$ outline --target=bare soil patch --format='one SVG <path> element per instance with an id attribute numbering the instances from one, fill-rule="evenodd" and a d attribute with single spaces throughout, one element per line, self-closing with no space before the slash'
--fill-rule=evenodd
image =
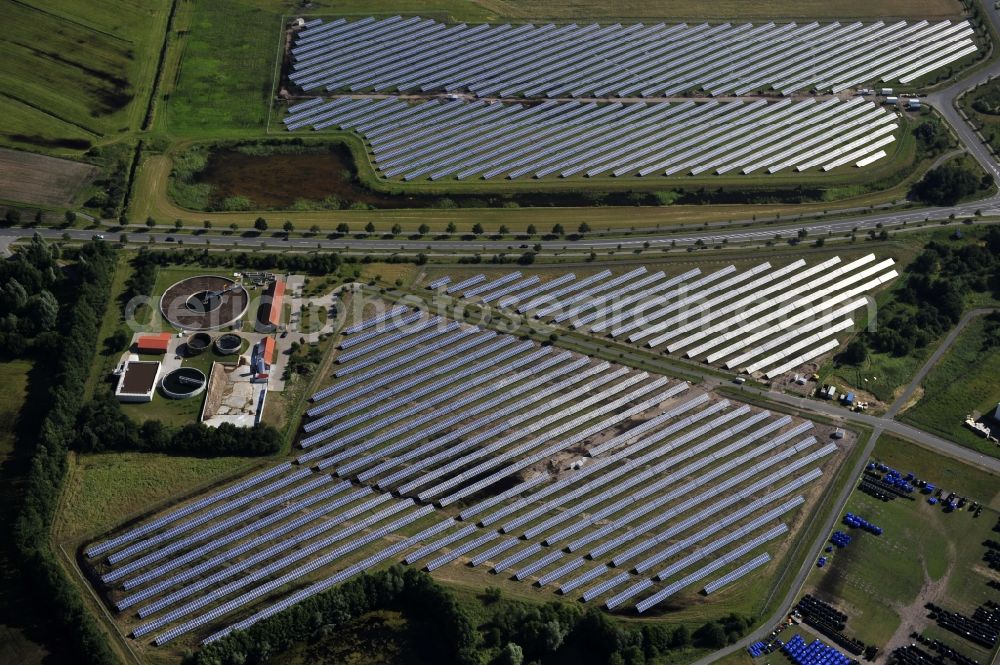
<path id="1" fill-rule="evenodd" d="M 91 165 L 53 157 L 6 149 L 0 149 L 0 199 L 30 204 L 48 206 L 62 206 L 69 205 L 77 194 L 84 187 L 96 176 L 99 170 Z"/>

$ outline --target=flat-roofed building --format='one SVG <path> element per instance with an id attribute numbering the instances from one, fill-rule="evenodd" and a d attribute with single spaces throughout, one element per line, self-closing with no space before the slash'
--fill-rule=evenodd
<path id="1" fill-rule="evenodd" d="M 151 402 L 157 383 L 158 385 L 161 369 L 161 362 L 155 361 L 126 360 L 120 373 L 118 385 L 115 391 L 116 398 L 122 402 Z"/>

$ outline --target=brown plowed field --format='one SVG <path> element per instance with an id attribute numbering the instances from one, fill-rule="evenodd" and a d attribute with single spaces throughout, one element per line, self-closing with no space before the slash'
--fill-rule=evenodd
<path id="1" fill-rule="evenodd" d="M 78 192 L 96 176 L 98 169 L 93 166 L 72 161 L 8 149 L 0 149 L 0 199 L 29 204 L 49 206 L 65 206 L 71 203 Z"/>

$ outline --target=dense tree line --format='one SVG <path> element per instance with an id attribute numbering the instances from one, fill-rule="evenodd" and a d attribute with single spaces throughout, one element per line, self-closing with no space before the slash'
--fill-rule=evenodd
<path id="1" fill-rule="evenodd" d="M 985 235 L 985 242 L 981 243 L 977 240 L 954 247 L 931 241 L 908 267 L 902 286 L 895 291 L 893 299 L 879 309 L 876 329 L 868 332 L 849 346 L 840 359 L 851 364 L 860 364 L 866 357 L 865 348 L 898 356 L 908 355 L 915 349 L 921 349 L 944 334 L 958 322 L 965 308 L 965 295 L 974 292 L 1000 292 L 1000 230 L 992 226 Z"/>
<path id="2" fill-rule="evenodd" d="M 144 262 L 160 266 L 175 264 L 195 263 L 208 268 L 219 267 L 257 271 L 271 271 L 275 270 L 320 275 L 335 273 L 344 261 L 339 254 L 332 252 L 312 254 L 284 253 L 256 253 L 238 252 L 213 253 L 206 250 L 179 249 L 177 250 L 152 250 L 145 253 Z"/>
<path id="3" fill-rule="evenodd" d="M 409 622 L 417 655 L 423 662 L 465 665 L 521 665 L 525 663 L 576 663 L 580 665 L 651 665 L 669 660 L 671 652 L 692 647 L 716 649 L 738 640 L 750 626 L 751 620 L 732 614 L 718 621 L 707 622 L 691 633 L 686 626 L 649 623 L 640 628 L 624 625 L 593 606 L 584 610 L 577 604 L 558 602 L 540 604 L 504 599 L 499 589 L 487 588 L 483 618 L 478 628 L 449 592 L 426 574 L 415 569 L 394 566 L 386 570 L 360 576 L 306 600 L 243 631 L 235 632 L 186 657 L 186 665 L 266 664 L 272 657 L 300 642 L 318 640 L 345 628 L 350 622 L 373 610 L 396 610 Z"/>
<path id="4" fill-rule="evenodd" d="M 59 353 L 54 355 L 47 413 L 41 421 L 26 483 L 23 487 L 21 504 L 11 537 L 25 588 L 30 589 L 37 615 L 55 623 L 61 644 L 78 662 L 99 665 L 110 665 L 118 661 L 72 583 L 66 579 L 51 550 L 49 536 L 51 523 L 67 468 L 67 455 L 90 366 L 93 359 L 101 319 L 106 307 L 114 270 L 113 251 L 103 243 L 91 243 L 82 248 L 62 290 L 69 295 L 63 308 L 62 325 L 59 329 Z"/>
<path id="5" fill-rule="evenodd" d="M 263 424 L 250 428 L 237 427 L 226 422 L 216 428 L 194 423 L 178 427 L 170 427 L 158 420 L 148 420 L 139 425 L 123 413 L 116 399 L 108 393 L 102 393 L 82 407 L 77 418 L 72 448 L 81 452 L 126 451 L 157 452 L 202 457 L 227 456 L 256 456 L 273 454 L 281 450 L 282 436 L 273 426 Z"/>
<path id="6" fill-rule="evenodd" d="M 57 289 L 61 276 L 56 262 L 59 257 L 59 248 L 47 245 L 36 233 L 32 241 L 18 252 L 9 260 L 0 262 L 0 347 L 6 357 L 18 357 L 26 351 L 36 337 L 55 331 L 59 310 L 59 304 L 53 292 Z M 39 343 L 52 343 L 50 336 L 43 336 Z"/>
<path id="7" fill-rule="evenodd" d="M 414 569 L 396 566 L 370 575 L 363 575 L 323 593 L 315 595 L 292 607 L 249 628 L 212 643 L 185 659 L 185 665 L 218 665 L 236 663 L 264 663 L 295 644 L 337 629 L 355 618 L 376 609 L 395 609 L 404 614 L 410 622 L 417 624 L 421 639 L 413 646 L 421 651 L 420 656 L 430 662 L 460 665 L 477 663 L 474 653 L 475 633 L 473 625 L 451 595 L 428 576 Z"/>
<path id="8" fill-rule="evenodd" d="M 158 274 L 160 263 L 151 256 L 154 253 L 145 249 L 141 249 L 131 261 L 133 271 L 126 284 L 126 289 L 123 295 L 123 299 L 126 303 L 133 298 L 141 296 L 150 296 L 153 291 Z"/>
<path id="9" fill-rule="evenodd" d="M 952 160 L 927 172 L 923 178 L 912 188 L 911 196 L 918 200 L 932 205 L 945 206 L 952 206 L 980 191 L 989 189 L 992 185 L 992 178 L 987 174 L 979 175 L 968 166 L 956 160 Z"/>

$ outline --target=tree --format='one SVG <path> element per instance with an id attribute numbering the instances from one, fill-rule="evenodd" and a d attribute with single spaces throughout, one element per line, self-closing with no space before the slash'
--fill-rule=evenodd
<path id="1" fill-rule="evenodd" d="M 283 225 L 283 229 L 287 237 L 292 231 L 293 232 L 295 227 L 291 220 L 286 220 Z"/>
<path id="2" fill-rule="evenodd" d="M 522 665 L 524 659 L 522 647 L 512 642 L 508 642 L 501 651 L 496 661 L 498 665 Z"/>
<path id="3" fill-rule="evenodd" d="M 501 224 L 498 230 L 498 234 L 502 236 L 505 235 L 509 234 L 509 228 L 505 225 Z"/>
<path id="4" fill-rule="evenodd" d="M 8 224 L 16 224 L 20 223 L 21 218 L 20 211 L 14 208 L 8 208 L 5 214 L 5 219 Z"/>
<path id="5" fill-rule="evenodd" d="M 671 647 L 678 649 L 688 646 L 691 641 L 690 631 L 685 625 L 681 624 L 675 628 L 671 637 Z"/>
<path id="6" fill-rule="evenodd" d="M 259 231 L 265 231 L 268 229 L 268 225 L 266 219 L 262 217 L 258 217 L 255 221 L 254 228 Z"/>
<path id="7" fill-rule="evenodd" d="M 472 230 L 473 234 L 478 236 L 484 233 L 484 229 L 481 223 L 477 222 L 473 225 Z"/>
<path id="8" fill-rule="evenodd" d="M 558 236 L 564 235 L 565 231 L 562 224 L 556 223 L 552 228 L 552 234 Z"/>
<path id="9" fill-rule="evenodd" d="M 28 319 L 32 321 L 35 329 L 35 333 L 48 331 L 54 329 L 58 315 L 59 308 L 58 303 L 52 293 L 44 289 L 37 294 L 30 297 L 26 307 L 26 314 Z"/>
<path id="10" fill-rule="evenodd" d="M 312 225 L 311 225 L 309 230 L 311 234 L 315 235 L 319 233 L 320 232 L 320 228 L 318 224 L 314 224 Z"/>
<path id="11" fill-rule="evenodd" d="M 391 230 L 391 234 L 395 236 L 400 234 L 402 232 L 402 228 L 400 224 L 396 223 L 392 225 Z"/>
<path id="12" fill-rule="evenodd" d="M 174 226 L 176 230 L 180 230 L 183 226 L 183 221 L 180 219 L 175 219 Z"/>
<path id="13" fill-rule="evenodd" d="M 537 230 L 534 224 L 529 224 L 527 227 L 526 231 L 527 235 L 532 236 L 537 234 Z"/>
<path id="14" fill-rule="evenodd" d="M 367 234 L 372 234 L 376 231 L 375 226 L 372 222 L 368 222 L 364 228 Z"/>
<path id="15" fill-rule="evenodd" d="M 148 228 L 152 228 L 156 226 L 156 222 L 153 217 L 149 216 L 146 221 L 145 223 Z"/>
<path id="16" fill-rule="evenodd" d="M 238 224 L 234 222 L 229 225 L 230 230 L 234 232 L 238 230 L 239 228 Z"/>
<path id="17" fill-rule="evenodd" d="M 425 223 L 423 223 L 419 225 L 418 230 L 419 235 L 423 236 L 427 234 L 430 230 L 430 227 Z"/>
<path id="18" fill-rule="evenodd" d="M 590 232 L 591 228 L 586 222 L 582 222 L 578 228 L 578 232 L 582 235 Z"/>
<path id="19" fill-rule="evenodd" d="M 446 231 L 448 234 L 452 234 L 456 233 L 457 229 L 456 224 L 455 226 L 454 222 L 449 221 L 446 227 Z"/>
<path id="20" fill-rule="evenodd" d="M 980 187 L 980 180 L 974 172 L 968 167 L 958 163 L 950 161 L 928 172 L 913 188 L 912 194 L 917 199 L 928 204 L 944 206 L 953 206 L 960 200 L 977 192 Z"/>
<path id="21" fill-rule="evenodd" d="M 692 637 L 695 645 L 704 648 L 712 648 L 717 649 L 726 646 L 728 642 L 728 637 L 724 627 L 716 622 L 712 621 L 705 624 L 695 631 Z"/>
<path id="22" fill-rule="evenodd" d="M 77 213 L 71 210 L 67 210 L 64 215 L 66 223 L 71 225 L 74 224 L 77 218 Z"/>
<path id="23" fill-rule="evenodd" d="M 213 224 L 211 220 L 205 219 L 207 220 L 203 220 L 203 228 L 207 230 L 209 230 L 213 228 Z"/>
<path id="24" fill-rule="evenodd" d="M 800 228 L 797 234 L 799 239 L 805 239 L 808 235 L 808 230 L 804 228 Z"/>
<path id="25" fill-rule="evenodd" d="M 842 361 L 848 364 L 855 365 L 859 365 L 865 361 L 867 357 L 867 352 L 864 343 L 859 339 L 854 339 L 845 349 L 841 356 Z"/>
<path id="26" fill-rule="evenodd" d="M 346 234 L 350 233 L 350 228 L 348 224 L 342 222 L 337 225 L 336 231 L 341 234 Z"/>

